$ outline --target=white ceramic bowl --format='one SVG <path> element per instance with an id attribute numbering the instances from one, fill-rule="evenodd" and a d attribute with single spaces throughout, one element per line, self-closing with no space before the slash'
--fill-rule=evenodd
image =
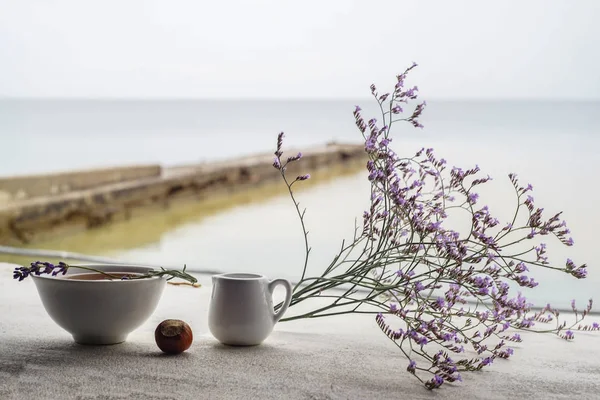
<path id="1" fill-rule="evenodd" d="M 134 280 L 82 280 L 67 278 L 76 274 L 88 273 L 88 271 L 69 266 L 67 274 L 55 277 L 42 275 L 32 276 L 43 304 L 50 317 L 60 326 L 71 334 L 77 343 L 86 344 L 114 344 L 123 342 L 131 332 L 143 324 L 153 313 L 161 297 L 166 284 L 166 277 L 156 277 Z M 114 273 L 143 273 L 153 268 L 122 265 L 85 265 L 102 271 Z"/>

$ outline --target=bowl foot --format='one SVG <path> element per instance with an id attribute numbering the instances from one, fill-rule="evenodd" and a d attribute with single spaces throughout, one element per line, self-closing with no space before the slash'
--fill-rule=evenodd
<path id="1" fill-rule="evenodd" d="M 76 343 L 84 345 L 110 345 L 122 343 L 126 340 L 128 335 L 103 336 L 99 335 L 73 335 L 73 339 L 74 339 Z"/>

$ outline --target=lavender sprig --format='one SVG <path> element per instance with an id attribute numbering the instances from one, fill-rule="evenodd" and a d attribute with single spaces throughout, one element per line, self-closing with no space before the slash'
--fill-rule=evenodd
<path id="1" fill-rule="evenodd" d="M 177 278 L 185 282 L 177 282 L 178 285 L 184 284 L 196 287 L 200 286 L 195 277 L 187 273 L 185 264 L 182 270 L 169 270 L 162 268 L 159 270 L 151 270 L 141 274 L 121 275 L 115 275 L 101 270 L 86 266 L 74 265 L 70 265 L 60 261 L 57 265 L 47 262 L 36 261 L 27 266 L 16 267 L 13 272 L 13 278 L 21 281 L 32 275 L 38 276 L 45 275 L 57 276 L 66 274 L 69 268 L 73 267 L 87 271 L 102 274 L 108 279 L 113 280 L 135 280 L 156 277 L 168 276 L 167 281 Z"/>
<path id="2" fill-rule="evenodd" d="M 305 278 L 311 249 L 308 242 L 308 232 L 305 227 L 304 220 L 304 216 L 306 209 L 300 212 L 299 204 L 296 200 L 293 192 L 292 187 L 296 182 L 303 181 L 310 179 L 310 174 L 301 175 L 296 177 L 296 179 L 290 182 L 287 178 L 285 174 L 288 164 L 300 160 L 303 154 L 299 152 L 297 155 L 288 157 L 287 161 L 283 162 L 281 157 L 283 156 L 282 148 L 284 133 L 280 132 L 277 139 L 277 145 L 273 166 L 280 171 L 282 178 L 286 185 L 299 217 L 304 235 L 305 253 L 305 257 L 301 280 Z"/>
<path id="3" fill-rule="evenodd" d="M 531 274 L 534 268 L 552 269 L 583 280 L 587 275 L 587 266 L 568 259 L 563 266 L 549 262 L 547 239 L 553 237 L 567 247 L 575 244 L 560 212 L 549 216 L 534 202 L 532 185 L 521 185 L 515 174 L 508 174 L 515 191 L 515 209 L 512 219 L 503 223 L 493 215 L 488 206 L 481 206 L 478 188 L 491 181 L 491 177 L 482 175 L 478 166 L 466 169 L 456 167 L 448 168 L 446 160 L 435 156 L 433 149 L 422 149 L 411 157 L 401 157 L 392 150 L 390 131 L 396 122 L 407 122 L 418 128 L 423 127 L 419 119 L 427 103 L 419 103 L 407 117 L 400 117 L 409 102 L 418 99 L 418 87 L 405 87 L 405 79 L 414 65 L 398 76 L 392 92 L 380 94 L 374 84 L 370 89 L 381 110 L 381 121 L 364 119 L 358 106 L 354 110 L 355 123 L 362 135 L 369 160 L 366 165 L 371 186 L 371 206 L 364 214 L 362 228 L 357 227 L 352 242 L 343 242 L 339 252 L 320 276 L 306 277 L 306 271 L 310 249 L 304 221 L 305 210 L 301 212 L 292 190 L 292 184 L 303 180 L 301 176 L 290 182 L 285 175 L 287 163 L 300 159 L 301 155 L 282 161 L 283 132 L 278 135 L 274 166 L 280 171 L 298 213 L 305 240 L 306 255 L 301 278 L 292 295 L 291 306 L 316 297 L 332 300 L 316 309 L 281 319 L 317 318 L 352 313 L 373 314 L 379 327 L 409 360 L 407 370 L 429 389 L 439 388 L 446 382 L 462 381 L 460 372 L 479 370 L 492 364 L 496 358 L 509 358 L 514 352 L 509 343 L 523 341 L 517 330 L 552 333 L 565 340 L 574 340 L 576 330 L 599 331 L 598 322 L 586 326 L 581 323 L 592 310 L 592 299 L 580 313 L 572 302 L 575 322 L 560 321 L 558 311 L 549 305 L 532 314 L 532 306 L 520 292 L 514 293 L 517 287 L 536 288 L 538 283 Z M 465 217 L 470 229 L 460 231 L 452 230 L 450 214 Z M 537 328 L 536 323 L 553 323 L 553 328 Z M 467 349 L 476 352 L 476 357 L 467 356 Z"/>

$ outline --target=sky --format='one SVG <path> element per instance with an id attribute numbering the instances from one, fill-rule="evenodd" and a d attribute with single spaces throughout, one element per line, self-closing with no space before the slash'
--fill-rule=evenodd
<path id="1" fill-rule="evenodd" d="M 483 1 L 476 0 L 386 1 L 320 0 L 316 1 L 256 0 L 203 1 L 197 0 L 114 0 L 92 1 L 70 0 L 0 0 L 0 97 L 149 98 L 358 98 L 366 96 L 371 82 L 382 88 L 393 86 L 397 74 L 414 61 L 420 64 L 409 82 L 418 83 L 422 95 L 430 99 L 600 99 L 600 0 L 523 0 Z"/>

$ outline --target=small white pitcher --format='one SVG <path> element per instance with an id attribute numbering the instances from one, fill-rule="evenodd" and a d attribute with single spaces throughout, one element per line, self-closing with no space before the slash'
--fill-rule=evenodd
<path id="1" fill-rule="evenodd" d="M 285 313 L 290 303 L 292 295 L 292 287 L 290 282 L 284 279 L 270 280 L 262 275 L 245 273 L 228 273 L 212 276 L 213 287 L 209 309 L 209 328 L 214 337 L 222 343 L 229 345 L 246 346 L 257 345 L 263 342 L 273 330 L 274 326 Z M 275 314 L 273 304 L 273 290 L 278 285 L 282 285 L 286 290 L 285 300 L 281 308 Z"/>

